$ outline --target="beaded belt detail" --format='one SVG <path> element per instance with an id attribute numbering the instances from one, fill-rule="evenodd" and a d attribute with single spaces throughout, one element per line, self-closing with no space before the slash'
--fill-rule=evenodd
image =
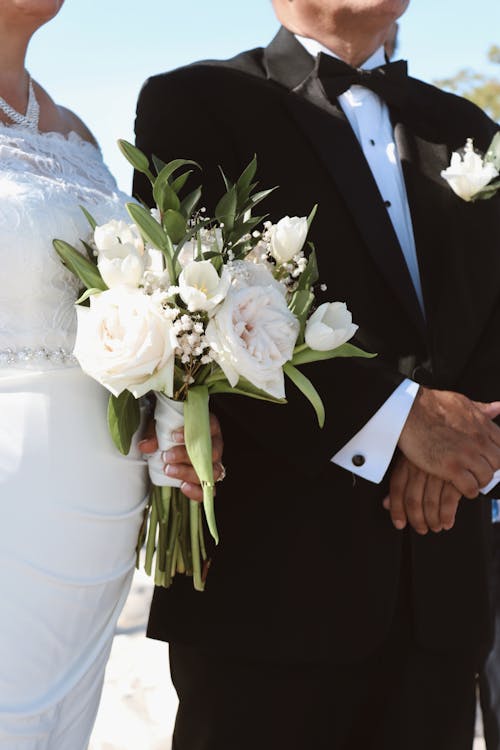
<path id="1" fill-rule="evenodd" d="M 63 348 L 51 349 L 44 347 L 40 347 L 35 349 L 29 348 L 24 348 L 17 350 L 11 348 L 0 350 L 0 367 L 16 365 L 44 363 L 51 363 L 57 365 L 74 365 L 78 364 L 77 360 L 72 353 Z"/>

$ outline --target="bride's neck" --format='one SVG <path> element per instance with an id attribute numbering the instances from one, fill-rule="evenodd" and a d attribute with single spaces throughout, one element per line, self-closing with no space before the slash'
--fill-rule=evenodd
<path id="1" fill-rule="evenodd" d="M 0 95 L 14 108 L 22 111 L 26 107 L 27 99 L 27 75 L 25 67 L 25 61 L 30 35 L 19 35 L 0 27 Z"/>

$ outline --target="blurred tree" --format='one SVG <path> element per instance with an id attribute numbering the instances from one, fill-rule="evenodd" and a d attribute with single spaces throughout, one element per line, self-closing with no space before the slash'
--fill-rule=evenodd
<path id="1" fill-rule="evenodd" d="M 489 77 L 469 69 L 462 69 L 456 75 L 451 78 L 443 79 L 435 81 L 435 85 L 459 94 L 472 101 L 483 109 L 494 119 L 500 121 L 500 78 Z M 500 47 L 496 45 L 492 45 L 488 52 L 488 61 L 500 65 Z"/>

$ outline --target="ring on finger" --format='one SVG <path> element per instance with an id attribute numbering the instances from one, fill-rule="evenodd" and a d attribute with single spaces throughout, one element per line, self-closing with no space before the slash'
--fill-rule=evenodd
<path id="1" fill-rule="evenodd" d="M 220 471 L 221 472 L 219 476 L 216 481 L 217 482 L 221 482 L 225 479 L 226 475 L 226 470 L 225 466 L 221 463 L 219 463 Z"/>

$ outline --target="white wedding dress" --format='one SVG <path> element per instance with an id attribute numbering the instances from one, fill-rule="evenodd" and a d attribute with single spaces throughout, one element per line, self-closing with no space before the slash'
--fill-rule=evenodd
<path id="1" fill-rule="evenodd" d="M 0 750 L 83 750 L 87 747 L 98 704 L 115 625 L 129 590 L 134 562 L 134 550 L 147 490 L 146 468 L 135 447 L 127 458 L 120 455 L 109 437 L 106 424 L 107 392 L 83 373 L 71 356 L 75 333 L 75 303 L 80 285 L 62 265 L 51 245 L 55 237 L 74 243 L 88 235 L 89 227 L 78 205 L 85 206 L 100 222 L 123 215 L 125 196 L 119 194 L 98 150 L 72 133 L 67 139 L 57 133 L 42 134 L 0 124 L 0 648 Z"/>

